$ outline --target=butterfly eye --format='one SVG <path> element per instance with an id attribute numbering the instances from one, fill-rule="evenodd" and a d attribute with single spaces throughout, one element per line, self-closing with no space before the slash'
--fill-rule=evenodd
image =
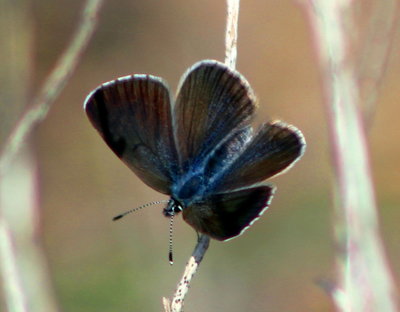
<path id="1" fill-rule="evenodd" d="M 181 212 L 183 209 L 182 205 L 178 203 L 176 203 L 178 204 L 174 206 L 174 212 L 177 213 Z"/>

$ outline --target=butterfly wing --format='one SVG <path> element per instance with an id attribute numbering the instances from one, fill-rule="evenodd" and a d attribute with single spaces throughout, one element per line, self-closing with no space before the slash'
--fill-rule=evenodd
<path id="1" fill-rule="evenodd" d="M 256 221 L 268 207 L 274 192 L 274 187 L 267 185 L 252 187 L 225 193 L 212 195 L 202 202 L 194 204 L 183 210 L 183 218 L 188 223 L 197 231 L 205 234 L 215 239 L 224 241 L 240 235 Z"/>
<path id="2" fill-rule="evenodd" d="M 263 125 L 258 132 L 243 149 L 238 157 L 234 159 L 232 163 L 225 168 L 220 177 L 212 187 L 215 192 L 222 192 L 239 188 L 254 184 L 280 173 L 289 168 L 301 157 L 304 152 L 306 144 L 302 133 L 292 125 L 288 125 L 279 121 L 271 123 L 267 123 Z"/>
<path id="3" fill-rule="evenodd" d="M 176 136 L 182 163 L 186 170 L 204 161 L 213 149 L 232 133 L 243 128 L 249 124 L 256 106 L 255 96 L 246 80 L 237 72 L 230 69 L 225 65 L 216 61 L 201 61 L 194 66 L 182 77 L 174 111 L 176 127 Z"/>
<path id="4" fill-rule="evenodd" d="M 169 194 L 171 184 L 178 172 L 178 158 L 173 133 L 171 113 L 171 102 L 169 88 L 160 78 L 148 75 L 134 75 L 125 77 L 103 84 L 92 92 L 86 99 L 84 107 L 91 122 L 115 154 L 149 186 L 162 193 Z"/>

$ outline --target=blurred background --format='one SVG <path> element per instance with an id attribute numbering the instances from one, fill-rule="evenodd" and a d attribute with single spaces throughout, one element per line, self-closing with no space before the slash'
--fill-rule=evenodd
<path id="1" fill-rule="evenodd" d="M 111 222 L 113 216 L 148 202 L 167 198 L 145 185 L 113 154 L 90 124 L 82 108 L 83 101 L 90 91 L 103 82 L 134 73 L 152 74 L 166 79 L 174 93 L 180 77 L 190 65 L 202 59 L 215 59 L 223 61 L 226 12 L 225 1 L 158 1 L 154 0 L 134 1 L 105 1 L 98 28 L 79 66 L 47 118 L 37 129 L 33 141 L 39 168 L 41 213 L 40 226 L 42 244 L 48 264 L 55 296 L 62 311 L 87 312 L 132 311 L 161 311 L 161 296 L 171 296 L 195 245 L 196 237 L 194 230 L 178 217 L 174 227 L 174 266 L 168 264 L 168 220 L 162 216 L 162 206 L 149 207 L 118 222 Z M 279 187 L 270 208 L 243 236 L 226 243 L 213 241 L 192 284 L 185 306 L 185 311 L 289 311 L 334 311 L 330 298 L 318 284 L 319 279 L 335 281 L 335 244 L 332 224 L 334 217 L 332 184 L 333 180 L 321 83 L 307 19 L 301 8 L 289 0 L 273 1 L 242 0 L 239 21 L 238 56 L 237 68 L 249 81 L 259 98 L 258 123 L 270 119 L 281 119 L 296 126 L 303 131 L 308 145 L 305 155 L 289 172 L 270 181 Z M 375 178 L 382 233 L 395 280 L 400 280 L 400 258 L 399 135 L 400 131 L 399 80 L 400 71 L 399 38 L 397 34 L 377 103 L 375 115 L 369 133 L 373 173 Z M 79 20 L 82 1 L 60 0 L 35 0 L 31 8 L 33 42 L 31 89 L 34 95 L 68 42 Z"/>

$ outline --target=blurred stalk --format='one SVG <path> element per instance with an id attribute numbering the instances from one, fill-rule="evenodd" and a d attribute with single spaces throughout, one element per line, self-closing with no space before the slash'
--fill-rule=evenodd
<path id="1" fill-rule="evenodd" d="M 4 144 L 7 136 L 17 120 L 26 102 L 29 76 L 31 70 L 32 36 L 31 30 L 32 25 L 29 13 L 29 0 L 12 1 L 10 0 L 0 0 L 0 59 L 2 60 L 0 64 L 0 129 L 0 152 Z"/>
<path id="2" fill-rule="evenodd" d="M 353 1 L 347 0 L 306 0 L 305 2 L 314 35 L 316 50 L 319 57 L 325 91 L 328 122 L 330 132 L 337 191 L 337 208 L 339 216 L 336 226 L 340 246 L 343 254 L 339 255 L 338 261 L 340 278 L 338 287 L 332 294 L 338 309 L 342 311 L 363 312 L 392 312 L 397 311 L 394 296 L 394 285 L 381 240 L 378 227 L 378 219 L 374 188 L 369 161 L 368 149 L 362 117 L 360 113 L 360 88 L 357 78 L 356 60 L 360 56 L 351 54 L 354 50 L 353 34 L 356 29 L 351 10 Z"/>
<path id="3" fill-rule="evenodd" d="M 59 94 L 63 89 L 77 66 L 85 49 L 88 44 L 97 24 L 98 15 L 104 0 L 87 0 L 82 11 L 82 18 L 70 43 L 62 54 L 40 90 L 32 102 L 31 106 L 26 110 L 13 129 L 1 151 L 0 158 L 0 176 L 10 162 L 36 125 L 45 119 L 49 110 Z"/>
<path id="4" fill-rule="evenodd" d="M 399 30 L 400 10 L 399 2 L 396 0 L 376 0 L 372 2 L 372 13 L 365 34 L 362 36 L 361 45 L 358 49 L 360 56 L 356 61 L 356 73 L 360 91 L 361 109 L 367 131 L 373 121 L 378 94 L 382 79 L 386 71 L 388 58 L 393 41 L 394 34 Z"/>
<path id="5" fill-rule="evenodd" d="M 27 98 L 29 77 L 31 73 L 31 28 L 29 1 L 0 0 L 0 54 L 1 63 L 0 70 L 1 91 L 0 96 L 0 130 L 0 269 L 3 283 L 5 307 L 11 312 L 52 312 L 57 310 L 48 276 L 47 267 L 43 252 L 37 241 L 39 213 L 38 200 L 39 194 L 36 164 L 30 146 L 26 141 L 36 125 L 46 117 L 51 106 L 73 72 L 95 28 L 97 17 L 102 0 L 87 0 L 76 34 L 36 97 L 32 102 Z M 18 118 L 25 103 L 32 103 L 30 107 L 23 112 L 22 117 Z"/>
<path id="6" fill-rule="evenodd" d="M 33 227 L 31 214 L 37 207 L 33 201 L 23 201 L 27 198 L 30 199 L 33 194 L 32 187 L 35 173 L 26 166 L 29 156 L 22 159 L 23 153 L 21 157 L 5 170 L 0 177 L 0 260 L 3 289 L 4 307 L 8 311 L 19 312 L 32 311 L 29 307 L 32 303 L 29 298 L 28 291 L 24 286 L 24 275 L 21 262 L 22 259 L 30 260 L 25 252 L 32 234 Z M 31 71 L 32 35 L 31 31 L 32 27 L 29 11 L 29 1 L 15 1 L 0 0 L 0 57 L 3 61 L 0 67 L 1 90 L 0 95 L 0 115 L 1 119 L 0 132 L 0 146 L 4 146 L 5 140 L 27 101 L 27 94 L 30 71 Z M 38 301 L 52 302 L 45 297 L 40 297 Z M 50 311 L 54 311 L 50 305 L 46 304 Z M 23 258 L 19 257 L 20 251 Z"/>
<path id="7" fill-rule="evenodd" d="M 52 312 L 57 311 L 53 292 L 49 280 L 47 265 L 38 237 L 39 206 L 38 199 L 38 173 L 36 169 L 36 162 L 28 145 L 24 145 L 0 181 L 0 205 L 1 209 L 0 224 L 0 251 L 6 303 L 10 312 L 41 311 Z"/>

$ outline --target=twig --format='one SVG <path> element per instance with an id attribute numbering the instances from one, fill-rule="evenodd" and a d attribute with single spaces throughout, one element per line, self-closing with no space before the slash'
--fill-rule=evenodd
<path id="1" fill-rule="evenodd" d="M 341 218 L 336 229 L 342 235 L 339 239 L 345 253 L 339 257 L 340 276 L 339 287 L 334 293 L 334 299 L 338 310 L 355 312 L 376 311 L 395 312 L 396 308 L 393 291 L 394 287 L 391 275 L 387 263 L 378 228 L 378 220 L 374 189 L 369 162 L 368 148 L 361 115 L 358 109 L 360 101 L 360 88 L 358 84 L 354 62 L 357 57 L 350 57 L 351 36 L 352 30 L 345 26 L 354 25 L 350 12 L 352 1 L 348 0 L 310 0 L 305 1 L 314 34 L 315 45 L 320 61 L 325 89 L 328 123 L 330 131 L 334 165 L 338 194 L 337 208 Z"/>
<path id="2" fill-rule="evenodd" d="M 234 70 L 236 66 L 237 52 L 238 25 L 239 10 L 240 0 L 227 0 L 227 22 L 225 44 L 225 64 Z"/>
<path id="3" fill-rule="evenodd" d="M 97 23 L 98 13 L 104 0 L 87 0 L 85 7 L 83 11 L 82 19 L 74 36 L 68 47 L 60 58 L 29 109 L 24 113 L 12 131 L 8 138 L 0 155 L 0 177 L 19 150 L 26 139 L 31 132 L 33 128 L 45 118 L 50 108 L 72 74 L 81 57 L 83 52 L 89 41 L 95 29 Z"/>
<path id="4" fill-rule="evenodd" d="M 182 310 L 184 303 L 184 299 L 189 289 L 192 278 L 196 272 L 209 246 L 210 238 L 206 235 L 201 235 L 193 252 L 187 264 L 183 275 L 179 283 L 171 303 L 167 298 L 163 298 L 163 302 L 165 311 L 178 312 Z"/>
<path id="5" fill-rule="evenodd" d="M 184 273 L 178 285 L 172 300 L 170 300 L 164 297 L 163 300 L 164 312 L 178 312 L 182 311 L 185 297 L 189 289 L 191 281 L 209 246 L 210 238 L 206 235 L 201 235 L 193 252 L 191 257 L 186 265 Z M 233 69 L 235 68 L 237 55 L 237 31 L 238 27 L 239 5 L 240 0 L 227 0 L 227 24 L 225 42 L 226 47 L 225 56 L 225 64 Z"/>

